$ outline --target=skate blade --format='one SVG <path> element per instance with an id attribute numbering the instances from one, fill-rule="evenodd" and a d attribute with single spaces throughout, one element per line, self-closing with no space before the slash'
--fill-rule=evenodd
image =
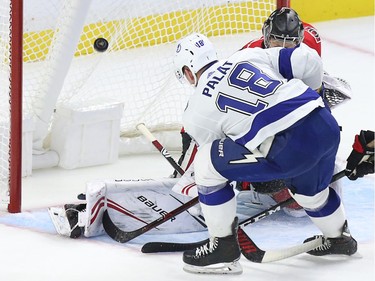
<path id="1" fill-rule="evenodd" d="M 183 270 L 190 273 L 207 274 L 241 274 L 243 271 L 241 264 L 237 261 L 233 261 L 235 262 L 226 263 L 222 263 L 214 264 L 206 266 L 197 266 L 186 264 L 184 265 Z"/>

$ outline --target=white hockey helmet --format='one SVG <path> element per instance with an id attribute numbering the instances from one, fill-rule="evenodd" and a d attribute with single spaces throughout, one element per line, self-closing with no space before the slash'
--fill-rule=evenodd
<path id="1" fill-rule="evenodd" d="M 175 73 L 176 76 L 181 82 L 184 77 L 183 68 L 185 66 L 189 68 L 192 72 L 194 76 L 195 80 L 195 85 L 197 82 L 196 73 L 205 66 L 213 62 L 218 60 L 215 48 L 211 41 L 205 36 L 198 33 L 194 33 L 182 39 L 177 43 L 177 47 L 175 53 L 174 59 Z"/>

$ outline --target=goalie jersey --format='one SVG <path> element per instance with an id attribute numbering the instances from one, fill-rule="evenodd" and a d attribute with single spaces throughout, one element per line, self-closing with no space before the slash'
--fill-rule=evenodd
<path id="1" fill-rule="evenodd" d="M 297 47 L 289 49 L 283 48 L 277 48 L 265 49 L 257 48 L 240 50 L 227 59 L 215 63 L 203 73 L 183 115 L 183 121 L 185 129 L 196 141 L 200 145 L 222 138 L 227 137 L 253 151 L 269 138 L 292 125 L 318 107 L 324 107 L 323 100 L 315 90 L 319 89 L 322 83 L 323 72 L 321 59 L 315 51 L 303 44 Z M 211 102 L 212 98 L 216 102 Z"/>

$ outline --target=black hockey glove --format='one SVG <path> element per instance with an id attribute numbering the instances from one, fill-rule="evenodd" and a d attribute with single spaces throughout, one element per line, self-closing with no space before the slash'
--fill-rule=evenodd
<path id="1" fill-rule="evenodd" d="M 368 131 L 361 130 L 360 134 L 355 136 L 355 139 L 353 145 L 353 149 L 347 160 L 347 165 L 345 171 L 345 175 L 351 180 L 355 180 L 358 178 L 368 174 L 374 173 L 374 132 L 367 130 Z"/>
<path id="2" fill-rule="evenodd" d="M 178 161 L 178 164 L 181 165 L 185 157 L 185 155 L 187 151 L 188 150 L 191 143 L 192 139 L 189 135 L 189 134 L 184 131 L 184 129 L 181 130 L 182 144 L 182 150 L 181 155 Z M 178 173 L 176 170 L 173 173 L 172 177 L 175 178 L 177 177 Z"/>
<path id="3" fill-rule="evenodd" d="M 271 180 L 273 181 L 265 182 L 253 182 L 252 184 L 254 188 L 255 191 L 262 194 L 268 194 L 278 192 L 283 189 L 286 188 L 286 184 L 285 184 L 284 180 Z"/>

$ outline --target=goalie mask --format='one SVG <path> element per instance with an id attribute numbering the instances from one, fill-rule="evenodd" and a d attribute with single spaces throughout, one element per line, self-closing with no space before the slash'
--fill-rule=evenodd
<path id="1" fill-rule="evenodd" d="M 264 44 L 266 48 L 270 48 L 270 39 L 278 40 L 283 42 L 283 48 L 286 42 L 291 42 L 296 45 L 300 44 L 303 40 L 304 36 L 304 30 L 302 22 L 299 17 L 297 13 L 292 9 L 283 7 L 283 8 L 275 10 L 264 23 L 262 31 L 264 38 Z"/>
<path id="2" fill-rule="evenodd" d="M 193 33 L 178 42 L 174 58 L 175 74 L 178 79 L 182 82 L 184 75 L 183 68 L 188 67 L 194 75 L 195 86 L 197 81 L 196 73 L 205 66 L 213 62 L 218 60 L 216 52 L 214 46 L 209 39 L 205 36 L 201 34 L 197 33 Z"/>

